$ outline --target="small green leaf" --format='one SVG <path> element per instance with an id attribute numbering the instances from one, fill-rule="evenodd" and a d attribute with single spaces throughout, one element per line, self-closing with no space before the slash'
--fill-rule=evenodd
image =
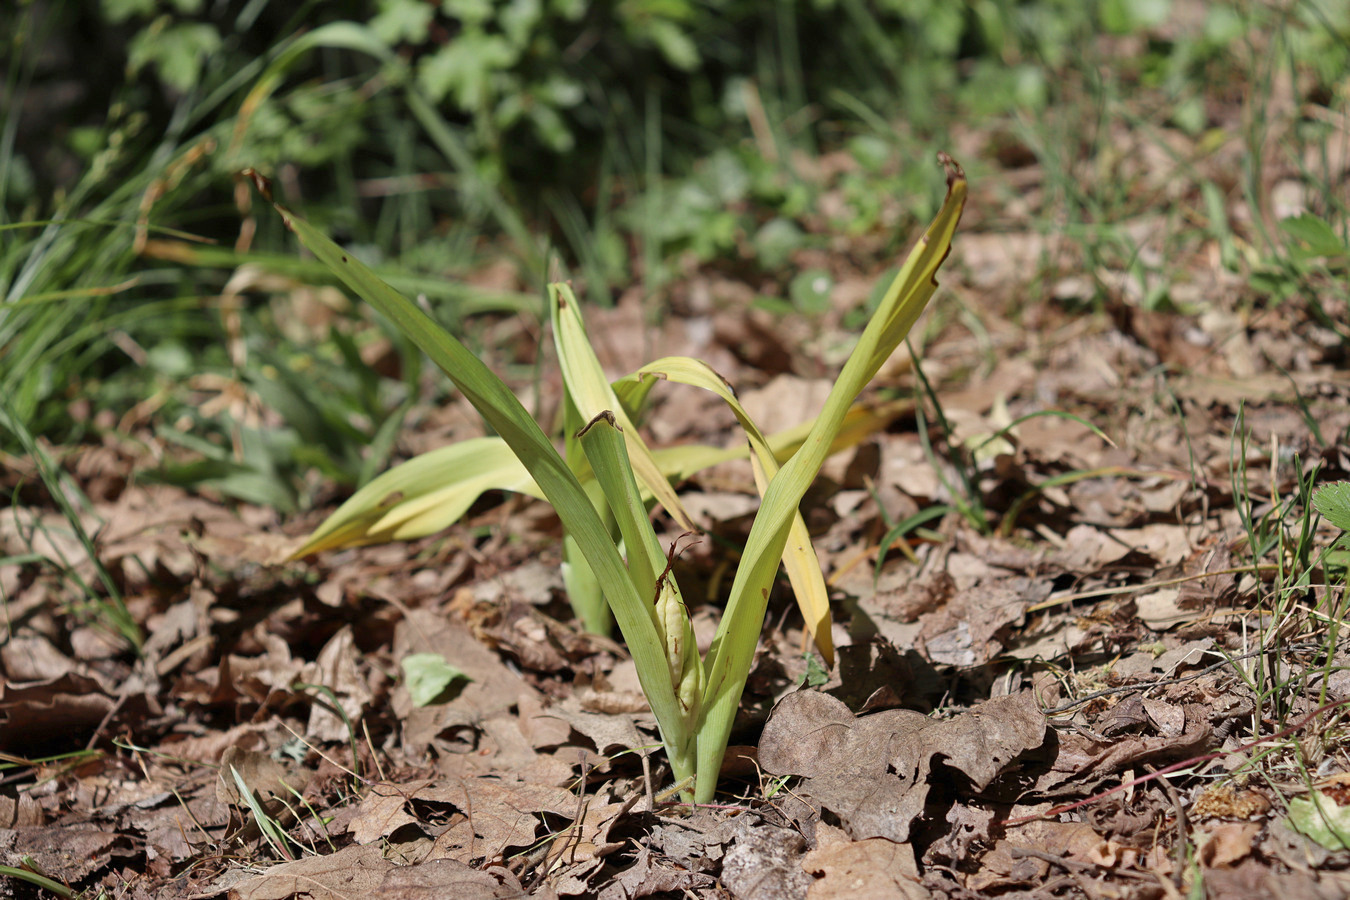
<path id="1" fill-rule="evenodd" d="M 819 687 L 827 683 L 830 677 L 829 672 L 816 654 L 808 652 L 803 654 L 807 667 L 801 678 L 798 682 L 798 686 Z"/>
<path id="2" fill-rule="evenodd" d="M 1289 824 L 1297 831 L 1330 850 L 1350 850 L 1350 807 L 1339 806 L 1333 799 L 1320 792 L 1314 792 L 1308 797 L 1296 798 L 1289 802 Z"/>
<path id="3" fill-rule="evenodd" d="M 1298 216 L 1286 218 L 1280 221 L 1280 228 L 1295 241 L 1302 245 L 1301 249 L 1309 256 L 1316 257 L 1326 256 L 1333 257 L 1343 255 L 1347 252 L 1347 245 L 1336 233 L 1328 222 L 1309 212 Z"/>
<path id="4" fill-rule="evenodd" d="M 802 246 L 806 240 L 804 233 L 795 223 L 783 218 L 773 218 L 758 230 L 753 242 L 761 267 L 767 270 L 774 270 L 782 267 L 788 262 L 791 254 Z"/>
<path id="5" fill-rule="evenodd" d="M 421 707 L 432 704 L 442 697 L 453 682 L 458 679 L 471 680 L 465 673 L 448 663 L 439 653 L 417 653 L 405 657 L 401 663 L 410 694 L 415 705 Z"/>
<path id="6" fill-rule="evenodd" d="M 646 28 L 647 36 L 657 47 L 667 62 L 676 68 L 686 71 L 691 71 L 698 67 L 700 59 L 697 47 L 690 37 L 673 22 L 658 19 L 648 22 Z"/>
<path id="7" fill-rule="evenodd" d="M 377 5 L 379 11 L 368 23 L 371 31 L 387 44 L 394 45 L 405 41 L 412 44 L 422 44 L 427 40 L 431 23 L 437 11 L 433 5 L 419 0 L 381 0 Z"/>
<path id="8" fill-rule="evenodd" d="M 149 64 L 155 64 L 163 83 L 185 93 L 198 83 L 202 66 L 220 47 L 222 39 L 214 26 L 202 23 L 172 25 L 162 29 L 148 28 L 135 36 L 128 47 L 128 65 L 135 72 Z"/>
<path id="9" fill-rule="evenodd" d="M 834 280 L 828 271 L 818 268 L 805 270 L 794 277 L 789 285 L 789 292 L 793 305 L 802 312 L 813 315 L 826 313 L 830 307 L 831 292 L 834 286 Z"/>
<path id="10" fill-rule="evenodd" d="M 1335 526 L 1345 531 L 1350 531 L 1350 482 L 1337 482 L 1319 487 L 1313 494 L 1312 503 L 1319 513 Z"/>

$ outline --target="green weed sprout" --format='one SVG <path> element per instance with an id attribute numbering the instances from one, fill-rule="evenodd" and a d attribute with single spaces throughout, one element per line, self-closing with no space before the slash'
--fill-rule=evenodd
<path id="1" fill-rule="evenodd" d="M 799 599 L 819 585 L 817 603 L 825 604 L 823 580 L 798 505 L 843 431 L 855 400 L 913 326 L 937 287 L 935 274 L 946 257 L 964 205 L 967 184 L 959 165 L 942 153 L 948 183 L 947 199 L 882 299 L 801 444 L 780 467 L 775 449 L 749 418 L 725 382 L 702 361 L 677 357 L 657 361 L 610 385 L 587 339 L 576 299 L 567 284 L 549 285 L 551 312 L 565 386 L 565 459 L 507 386 L 455 338 L 321 232 L 279 204 L 273 204 L 299 240 L 345 284 L 396 324 L 447 374 L 514 455 L 519 468 L 511 470 L 513 489 L 545 498 L 554 507 L 566 532 L 565 558 L 572 573 L 598 586 L 635 662 L 640 683 L 658 724 L 676 784 L 693 783 L 685 798 L 701 803 L 711 802 L 733 722 L 763 624 L 771 585 L 783 560 Z M 678 523 L 691 527 L 669 480 L 693 462 L 672 465 L 647 448 L 633 424 L 634 415 L 657 380 L 677 381 L 714 391 L 729 404 L 746 433 L 762 504 L 755 517 L 720 625 L 706 657 L 699 657 L 687 610 L 648 515 L 647 504 L 654 497 Z M 459 445 L 454 457 L 483 483 L 494 464 L 481 444 Z M 807 612 L 809 624 L 828 637 L 828 606 L 819 613 Z M 268 182 L 251 172 L 260 191 L 271 200 Z M 424 515 L 441 502 L 427 494 Z"/>

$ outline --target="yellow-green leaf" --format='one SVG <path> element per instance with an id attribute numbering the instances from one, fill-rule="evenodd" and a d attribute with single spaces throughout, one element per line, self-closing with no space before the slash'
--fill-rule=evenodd
<path id="1" fill-rule="evenodd" d="M 456 522 L 486 490 L 500 490 L 524 493 L 542 499 L 542 493 L 525 468 L 500 438 L 487 437 L 466 440 L 422 454 L 383 473 L 347 499 L 293 555 L 293 559 L 332 549 L 421 537 L 441 530 Z"/>
<path id="2" fill-rule="evenodd" d="M 628 416 L 606 377 L 587 336 L 576 298 L 567 284 L 550 284 L 549 289 L 552 320 L 560 367 L 570 397 L 583 421 L 590 421 L 602 412 L 611 411 L 622 432 L 634 473 L 640 485 L 686 530 L 697 530 L 666 476 L 660 470 L 649 448 Z"/>
<path id="3" fill-rule="evenodd" d="M 772 480 L 753 524 L 724 615 L 705 664 L 707 675 L 702 721 L 696 726 L 698 748 L 696 800 L 706 802 L 712 797 L 722 757 L 753 657 L 771 586 L 798 505 L 822 465 L 851 405 L 864 387 L 905 336 L 936 288 L 935 273 L 947 254 L 965 202 L 967 184 L 960 168 L 944 154 L 940 156 L 947 168 L 948 193 L 942 208 L 906 261 L 856 345 L 803 445 Z"/>
<path id="4" fill-rule="evenodd" d="M 747 436 L 757 488 L 762 497 L 780 466 L 770 444 L 739 401 L 729 383 L 705 362 L 687 357 L 667 357 L 642 367 L 625 381 L 642 382 L 649 379 L 658 378 L 701 388 L 719 396 L 730 408 Z M 798 512 L 794 515 L 789 538 L 782 553 L 782 559 L 808 632 L 830 668 L 834 661 L 827 587 L 803 517 Z"/>
<path id="5" fill-rule="evenodd" d="M 369 268 L 329 239 L 322 232 L 281 205 L 273 203 L 290 229 L 342 282 L 386 316 L 445 372 L 525 467 L 583 553 L 610 604 L 616 621 L 634 658 L 664 659 L 664 645 L 647 608 L 650 600 L 639 597 L 619 552 L 587 493 L 556 449 L 514 394 L 480 359 L 415 305 L 377 277 Z M 639 681 L 658 721 L 680 723 L 683 719 L 664 665 L 656 678 L 654 667 L 638 670 Z M 264 196 L 271 200 L 269 183 L 255 173 L 250 173 Z M 673 743 L 684 744 L 683 732 L 664 735 Z"/>

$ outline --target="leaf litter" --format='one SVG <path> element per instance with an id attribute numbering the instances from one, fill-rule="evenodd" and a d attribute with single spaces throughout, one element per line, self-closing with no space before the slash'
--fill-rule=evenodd
<path id="1" fill-rule="evenodd" d="M 1350 476 L 1350 382 L 1322 324 L 1292 304 L 1254 312 L 1246 284 L 1196 251 L 1170 262 L 1200 313 L 1145 310 L 1137 271 L 1084 271 L 1071 242 L 978 217 L 1003 205 L 991 198 L 958 235 L 949 289 L 979 314 L 979 334 L 938 311 L 919 357 L 945 414 L 908 415 L 828 466 L 805 509 L 832 587 L 838 666 L 816 685 L 790 598 L 776 596 L 739 716 L 718 805 L 692 810 L 669 799 L 656 727 L 620 645 L 574 629 L 557 578 L 557 521 L 538 505 L 487 499 L 443 537 L 284 562 L 308 522 L 282 523 L 267 511 L 128 477 L 148 461 L 107 447 L 61 449 L 62 467 L 89 495 L 93 558 L 42 498 L 0 513 L 0 555 L 45 558 L 0 570 L 6 613 L 0 624 L 0 862 L 89 892 L 128 897 L 810 897 L 1180 897 L 1202 884 L 1208 897 L 1345 896 L 1349 797 L 1339 703 L 1350 701 L 1350 651 L 1327 634 L 1327 610 L 1344 601 L 1322 562 L 1297 560 L 1298 485 Z M 868 263 L 838 274 L 836 305 L 815 322 L 749 308 L 757 290 L 710 268 L 669 289 L 670 316 L 653 330 L 635 299 L 592 314 L 602 360 L 617 375 L 643 345 L 704 357 L 769 415 L 810 415 L 843 337 L 842 317 L 874 273 Z M 711 535 L 674 562 L 700 636 L 715 628 L 730 548 L 745 538 L 754 488 L 748 467 L 725 463 L 691 480 L 688 505 Z M 662 441 L 726 442 L 730 421 L 692 394 L 661 390 L 653 426 Z M 89 612 L 104 571 L 147 637 L 141 657 Z M 452 402 L 400 447 L 410 453 L 476 434 L 477 419 Z M 1060 269 L 1048 303 L 1019 305 L 1031 256 Z M 442 659 L 436 690 L 419 690 L 407 662 Z M 914 393 L 912 359 L 887 366 L 887 388 Z M 893 523 L 938 506 L 947 512 L 887 542 Z M 1108 288 L 1101 315 L 1082 315 L 1076 305 L 1093 283 Z M 1072 413 L 1112 436 L 1115 447 L 1069 418 L 1017 416 L 1054 409 Z M 529 327 L 501 323 L 525 359 L 536 343 Z M 1143 216 L 1127 224 L 1146 250 L 1161 223 Z M 32 896 L 27 881 L 0 875 L 0 896 Z M 539 405 L 556 404 L 556 386 L 543 385 Z M 1026 166 L 989 181 L 1037 174 Z"/>

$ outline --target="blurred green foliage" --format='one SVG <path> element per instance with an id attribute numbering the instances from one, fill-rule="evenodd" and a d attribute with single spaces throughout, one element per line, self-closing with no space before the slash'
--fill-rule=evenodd
<path id="1" fill-rule="evenodd" d="M 1250 33 L 1279 31 L 1312 96 L 1334 96 L 1350 63 L 1350 11 L 1307 1 L 1286 11 L 1255 3 L 1212 4 L 1195 23 L 1172 0 L 973 0 L 965 5 L 926 0 L 213 0 L 24 0 L 0 5 L 6 69 L 0 97 L 0 400 L 17 423 L 60 444 L 112 431 L 107 421 L 70 412 L 82 398 L 118 423 L 151 397 L 160 436 L 194 459 L 159 475 L 286 507 L 306 504 L 318 478 L 358 484 L 383 465 L 403 414 L 429 391 L 419 360 L 384 323 L 339 314 L 331 327 L 286 330 L 296 315 L 285 294 L 326 280 L 299 260 L 275 216 L 252 217 L 238 172 L 250 166 L 272 176 L 282 196 L 458 331 L 466 315 L 529 309 L 550 260 L 583 279 L 594 302 L 637 282 L 650 292 L 695 261 L 777 289 L 785 313 L 820 314 L 836 272 L 792 270 L 804 251 L 827 250 L 833 236 L 868 237 L 876 261 L 899 249 L 885 243 L 937 209 L 927 167 L 911 164 L 952 143 L 951 130 L 995 123 L 1045 166 L 1053 190 L 1087 222 L 1111 222 L 1125 186 L 1074 184 L 1072 158 L 1097 127 L 1095 105 L 1137 86 L 1165 93 L 1171 123 L 1197 135 L 1213 128 L 1205 92 L 1229 76 Z M 514 258 L 525 293 L 468 287 L 464 275 L 506 255 Z M 381 339 L 393 345 L 395 378 L 358 375 L 356 359 Z M 221 306 L 228 282 L 245 269 L 282 279 L 280 287 L 243 289 L 230 315 Z M 1287 236 L 1322 251 L 1326 236 L 1303 229 Z M 0 450 L 16 452 L 13 436 L 0 432 Z M 1241 264 L 1228 239 L 1225 264 Z M 240 402 L 208 402 L 233 390 Z M 267 418 L 284 409 L 284 428 Z"/>
<path id="2" fill-rule="evenodd" d="M 8 31 L 72 62 L 98 34 L 98 67 L 76 81 L 90 106 L 86 127 L 99 128 L 98 105 L 147 110 L 153 131 L 184 133 L 211 124 L 200 114 L 182 121 L 184 96 L 225 93 L 216 115 L 245 99 L 262 60 L 276 59 L 299 33 L 343 21 L 359 27 L 390 56 L 373 60 L 369 48 L 329 46 L 285 72 L 289 89 L 266 96 L 247 124 L 247 153 L 220 157 L 223 163 L 288 164 L 311 168 L 342 162 L 365 170 L 361 155 L 388 156 L 403 136 L 389 133 L 376 106 L 402 86 L 416 91 L 438 109 L 461 138 L 478 174 L 528 205 L 521 188 L 544 184 L 591 188 L 602 158 L 617 168 L 650 174 L 649 154 L 658 155 L 658 172 L 680 174 L 743 134 L 747 116 L 763 115 L 778 140 L 814 148 L 816 123 L 852 118 L 860 105 L 885 122 L 903 121 L 918 132 L 931 129 L 965 106 L 988 112 L 1042 108 L 1050 96 L 1051 67 L 1066 58 L 1083 36 L 1101 27 L 1126 31 L 1147 28 L 1168 10 L 1167 0 L 1155 0 L 1147 14 L 1132 4 L 991 0 L 962 5 L 925 0 L 804 0 L 768 4 L 752 0 L 445 0 L 332 0 L 308 3 L 103 0 L 96 5 L 54 1 L 48 4 L 20 4 L 0 14 Z M 97 149 L 93 133 L 85 132 L 84 150 Z M 27 169 L 42 168 L 42 160 L 25 159 Z M 415 159 L 405 157 L 401 170 L 415 169 Z"/>

